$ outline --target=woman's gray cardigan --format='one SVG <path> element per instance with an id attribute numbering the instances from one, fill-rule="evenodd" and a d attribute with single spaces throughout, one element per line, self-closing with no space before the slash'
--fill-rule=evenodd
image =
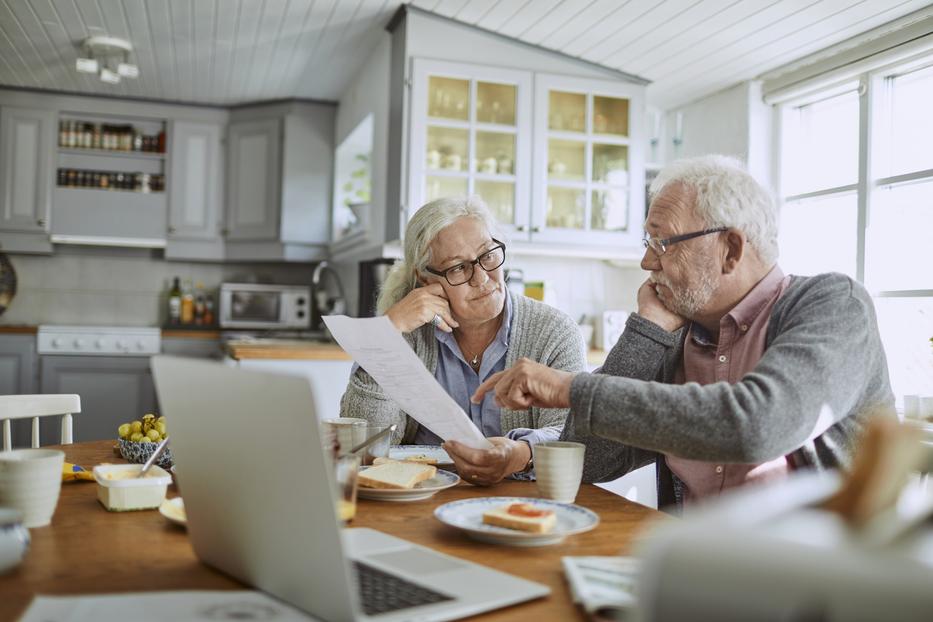
<path id="1" fill-rule="evenodd" d="M 573 372 L 583 371 L 585 367 L 585 351 L 580 332 L 572 319 L 564 313 L 537 301 L 509 292 L 512 304 L 512 314 L 505 365 L 506 370 L 514 365 L 518 359 L 525 357 L 553 368 Z M 418 424 L 386 396 L 379 385 L 360 367 L 351 376 L 347 389 L 341 400 L 341 416 L 363 418 L 382 425 L 401 424 L 392 437 L 393 443 L 410 443 L 417 433 Z M 527 411 L 501 410 L 501 430 L 503 435 L 515 428 L 539 428 L 563 425 L 569 409 L 547 409 L 534 407 Z M 438 345 L 433 325 L 428 324 L 403 336 L 432 374 L 436 371 L 438 356 Z"/>

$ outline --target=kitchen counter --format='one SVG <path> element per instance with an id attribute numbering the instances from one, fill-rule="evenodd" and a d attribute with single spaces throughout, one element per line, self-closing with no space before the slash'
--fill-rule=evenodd
<path id="1" fill-rule="evenodd" d="M 351 357 L 335 343 L 304 340 L 265 339 L 249 339 L 251 340 L 231 341 L 226 344 L 227 353 L 232 358 L 238 360 L 262 359 L 271 360 L 317 360 L 350 361 Z"/>
<path id="2" fill-rule="evenodd" d="M 37 326 L 21 325 L 0 325 L 0 334 L 31 334 L 33 335 L 37 333 L 38 328 Z"/>

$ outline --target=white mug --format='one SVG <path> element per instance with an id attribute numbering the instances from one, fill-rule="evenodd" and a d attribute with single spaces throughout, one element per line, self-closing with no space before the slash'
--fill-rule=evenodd
<path id="1" fill-rule="evenodd" d="M 574 503 L 581 482 L 584 461 L 585 447 L 582 443 L 559 441 L 536 443 L 533 450 L 535 474 L 537 486 L 540 494 L 544 497 L 564 503 Z"/>
<path id="2" fill-rule="evenodd" d="M 343 455 L 349 452 L 349 450 L 363 442 L 366 438 L 369 423 L 366 419 L 346 417 L 327 419 L 322 422 L 322 426 L 329 430 L 334 434 L 339 445 L 338 455 Z"/>
<path id="3" fill-rule="evenodd" d="M 46 526 L 50 523 L 55 510 L 60 493 L 64 453 L 58 450 L 42 449 L 22 449 L 0 452 L 0 506 L 12 507 L 22 514 L 24 526 L 30 528 Z"/>

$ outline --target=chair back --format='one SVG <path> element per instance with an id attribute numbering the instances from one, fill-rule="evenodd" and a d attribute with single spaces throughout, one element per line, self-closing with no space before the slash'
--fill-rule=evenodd
<path id="1" fill-rule="evenodd" d="M 0 420 L 3 426 L 3 442 L 2 451 L 12 450 L 11 426 L 10 421 L 14 419 L 32 418 L 32 425 L 31 446 L 35 448 L 40 446 L 39 431 L 39 418 L 43 416 L 61 416 L 61 444 L 69 444 L 73 443 L 72 426 L 72 414 L 81 412 L 80 397 L 75 394 L 43 394 L 38 395 L 14 395 L 0 396 Z"/>

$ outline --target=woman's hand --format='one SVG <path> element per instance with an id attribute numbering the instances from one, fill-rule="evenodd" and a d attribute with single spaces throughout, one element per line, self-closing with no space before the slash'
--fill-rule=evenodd
<path id="1" fill-rule="evenodd" d="M 431 323 L 436 315 L 440 317 L 437 326 L 446 332 L 450 332 L 459 325 L 452 317 L 450 307 L 443 288 L 439 283 L 433 283 L 425 286 L 416 288 L 387 310 L 386 315 L 397 329 L 401 332 L 406 333 L 412 332 L 425 324 Z"/>
<path id="2" fill-rule="evenodd" d="M 532 457 L 530 445 L 523 441 L 517 441 L 502 437 L 487 438 L 493 445 L 492 449 L 474 449 L 456 441 L 447 441 L 442 446 L 454 461 L 457 471 L 461 478 L 473 484 L 485 486 L 495 484 L 510 474 L 523 470 Z"/>
<path id="3" fill-rule="evenodd" d="M 545 408 L 566 408 L 570 406 L 570 390 L 572 381 L 575 374 L 551 368 L 523 357 L 513 367 L 492 375 L 479 386 L 471 398 L 472 403 L 479 404 L 489 391 L 494 390 L 496 403 L 500 406 L 516 410 L 525 410 L 533 406 Z"/>

